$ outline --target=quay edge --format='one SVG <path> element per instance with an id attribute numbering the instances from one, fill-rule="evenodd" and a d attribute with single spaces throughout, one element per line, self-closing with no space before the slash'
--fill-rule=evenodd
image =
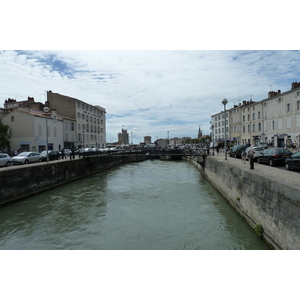
<path id="1" fill-rule="evenodd" d="M 274 177 L 262 174 L 258 171 L 242 168 L 227 161 L 218 159 L 213 156 L 204 156 L 205 163 L 201 165 L 192 157 L 186 159 L 192 162 L 197 168 L 216 188 L 228 201 L 231 205 L 250 225 L 253 229 L 256 225 L 262 225 L 264 231 L 262 237 L 273 249 L 280 250 L 300 250 L 300 227 L 299 218 L 300 214 L 299 195 L 300 189 L 294 184 L 290 184 L 286 182 L 278 180 Z M 236 160 L 241 164 L 241 160 Z M 259 166 L 263 168 L 268 166 Z"/>

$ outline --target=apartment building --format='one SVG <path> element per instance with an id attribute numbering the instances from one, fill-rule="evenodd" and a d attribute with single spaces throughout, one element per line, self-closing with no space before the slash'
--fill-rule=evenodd
<path id="1" fill-rule="evenodd" d="M 58 94 L 51 91 L 47 91 L 47 99 L 46 104 L 51 110 L 56 109 L 58 114 L 60 114 L 75 120 L 75 122 L 65 126 L 72 130 L 67 138 L 70 143 L 73 143 L 76 148 L 106 148 L 106 113 L 105 109 L 99 106 L 94 106 L 80 100 L 67 96 Z"/>
<path id="2" fill-rule="evenodd" d="M 57 115 L 55 111 L 46 114 L 42 111 L 37 111 L 24 107 L 19 107 L 6 114 L 2 119 L 2 123 L 9 126 L 12 130 L 12 136 L 9 151 L 26 151 L 24 150 L 39 152 L 46 150 L 46 123 L 48 128 L 48 146 L 49 150 L 60 150 L 63 146 L 63 127 L 64 119 Z"/>
<path id="3" fill-rule="evenodd" d="M 257 102 L 251 101 L 245 101 L 235 106 L 227 111 L 229 115 L 229 122 L 228 127 L 227 139 L 236 144 L 244 144 L 249 143 L 256 146 L 261 140 L 269 143 L 276 147 L 289 146 L 292 144 L 299 146 L 300 124 L 300 82 L 293 82 L 291 85 L 291 90 L 281 93 L 281 91 L 270 91 L 267 98 Z M 220 141 L 224 140 L 224 122 L 223 118 L 224 112 L 211 116 L 212 141 Z"/>
<path id="4" fill-rule="evenodd" d="M 212 116 L 211 117 L 211 131 L 212 129 L 211 137 L 213 141 L 224 141 L 225 139 L 225 116 L 224 111 L 221 111 L 221 112 Z M 226 111 L 226 134 L 228 140 L 229 138 L 229 113 L 227 109 Z"/>

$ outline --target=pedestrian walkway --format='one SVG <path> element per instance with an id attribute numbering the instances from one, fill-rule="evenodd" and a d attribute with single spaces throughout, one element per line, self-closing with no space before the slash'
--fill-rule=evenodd
<path id="1" fill-rule="evenodd" d="M 244 170 L 248 170 L 258 175 L 258 176 L 262 176 L 274 181 L 277 181 L 281 183 L 284 183 L 300 190 L 300 171 L 293 171 L 287 170 L 283 167 L 277 167 L 279 166 L 272 167 L 266 164 L 260 164 L 256 162 L 254 164 L 254 169 L 250 169 L 250 162 L 248 161 L 244 164 L 240 158 L 233 158 L 228 155 L 225 161 L 225 154 L 221 153 L 217 156 L 215 152 L 215 155 L 210 154 L 206 159 L 214 159 L 222 162 L 239 168 Z"/>

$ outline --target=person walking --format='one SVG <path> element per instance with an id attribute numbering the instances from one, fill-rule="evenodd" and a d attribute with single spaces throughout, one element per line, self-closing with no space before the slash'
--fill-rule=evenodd
<path id="1" fill-rule="evenodd" d="M 241 153 L 242 161 L 245 165 L 247 155 L 246 151 L 245 150 Z"/>

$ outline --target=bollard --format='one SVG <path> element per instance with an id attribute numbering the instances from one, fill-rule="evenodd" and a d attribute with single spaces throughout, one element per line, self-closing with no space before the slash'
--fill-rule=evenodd
<path id="1" fill-rule="evenodd" d="M 250 158 L 250 169 L 254 169 L 254 159 L 252 155 Z"/>

